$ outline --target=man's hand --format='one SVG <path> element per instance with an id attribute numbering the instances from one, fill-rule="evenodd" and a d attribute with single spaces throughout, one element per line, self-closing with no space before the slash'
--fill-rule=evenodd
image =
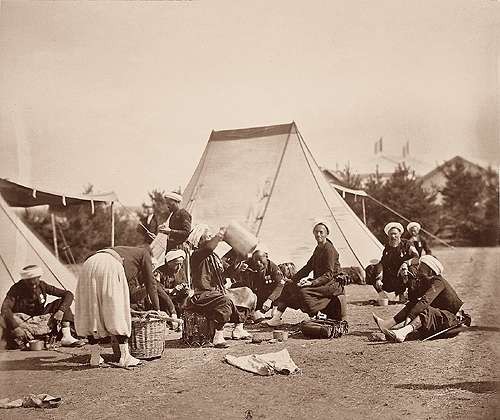
<path id="1" fill-rule="evenodd" d="M 236 270 L 239 272 L 243 272 L 247 270 L 249 266 L 248 265 L 248 264 L 244 262 L 240 262 L 237 267 Z"/>
<path id="2" fill-rule="evenodd" d="M 408 265 L 405 261 L 401 266 L 398 272 L 398 276 L 408 276 Z"/>
<path id="3" fill-rule="evenodd" d="M 412 320 L 410 319 L 412 318 L 407 317 L 404 322 L 404 326 L 406 326 L 410 324 Z"/>
<path id="4" fill-rule="evenodd" d="M 224 240 L 225 234 L 227 230 L 227 228 L 225 227 L 220 227 L 219 232 L 218 231 L 217 236 L 221 239 L 219 240 Z"/>
<path id="5" fill-rule="evenodd" d="M 310 279 L 306 278 L 302 279 L 301 279 L 298 284 L 299 287 L 307 287 L 312 285 L 312 283 Z"/>
<path id="6" fill-rule="evenodd" d="M 230 278 L 226 278 L 225 281 L 224 288 L 227 289 L 231 288 L 232 282 Z"/>
<path id="7" fill-rule="evenodd" d="M 264 312 L 267 312 L 272 306 L 273 302 L 269 299 L 268 299 L 263 303 L 262 308 Z"/>
<path id="8" fill-rule="evenodd" d="M 165 222 L 158 227 L 158 231 L 160 232 L 168 235 L 171 231 L 171 230 Z"/>
<path id="9" fill-rule="evenodd" d="M 381 280 L 376 280 L 375 285 L 374 285 L 377 292 L 381 292 L 383 289 L 383 284 Z"/>

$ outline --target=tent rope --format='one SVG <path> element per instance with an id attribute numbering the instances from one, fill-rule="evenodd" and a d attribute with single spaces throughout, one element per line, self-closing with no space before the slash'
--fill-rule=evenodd
<path id="1" fill-rule="evenodd" d="M 410 220 L 381 202 L 370 195 L 367 194 L 367 198 L 368 197 L 378 204 L 386 209 L 404 220 L 408 223 L 412 221 Z M 454 248 L 454 247 L 445 241 L 428 231 L 422 228 L 421 229 L 422 231 L 440 242 L 447 246 L 447 247 Z"/>
<path id="2" fill-rule="evenodd" d="M 366 231 L 370 234 L 369 236 L 372 241 L 380 250 L 382 253 L 383 246 L 383 244 L 381 248 L 380 245 L 381 245 L 377 238 L 373 234 L 368 228 L 359 218 L 353 210 L 347 204 L 347 206 L 352 212 L 356 217 L 354 219 L 362 229 Z M 300 132 L 299 131 L 299 135 L 303 142 L 308 152 L 317 168 L 321 171 L 320 167 L 313 155 L 307 144 L 303 138 Z M 335 187 L 333 186 L 329 183 L 329 184 L 335 191 Z M 344 200 L 345 199 L 345 195 L 343 195 Z"/>
<path id="3" fill-rule="evenodd" d="M 317 187 L 334 221 L 338 228 L 338 229 L 355 258 L 362 268 L 364 264 L 361 262 L 351 246 L 333 213 L 333 211 L 323 191 L 307 157 L 306 151 L 303 144 L 305 142 L 300 134 L 300 133 L 294 122 L 295 128 L 299 138 L 299 143 L 310 171 L 315 181 Z M 313 160 L 317 167 L 321 171 L 319 167 L 313 157 Z"/>
<path id="4" fill-rule="evenodd" d="M 2 262 L 13 283 L 16 283 L 16 281 L 13 275 L 8 266 L 3 258 L 1 254 L 0 255 L 0 259 Z"/>
<path id="5" fill-rule="evenodd" d="M 378 204 L 405 220 L 405 221 L 410 222 L 410 220 L 406 218 L 402 215 L 397 212 L 384 204 L 373 197 L 367 194 L 366 195 L 366 196 L 374 201 Z M 445 241 L 436 236 L 430 232 L 422 228 L 421 229 L 422 231 L 427 234 L 436 239 L 440 242 L 451 248 L 455 248 L 454 247 Z M 309 149 L 307 145 L 304 140 L 304 142 L 305 146 L 307 149 L 317 167 L 319 168 L 319 166 L 316 161 L 314 157 Z M 350 193 L 355 195 L 355 192 L 345 191 L 344 192 Z M 297 130 L 298 133 L 302 140 L 303 140 L 303 139 L 299 131 Z M 333 185 L 332 188 L 336 188 Z"/>
<path id="6" fill-rule="evenodd" d="M 281 154 L 277 169 L 273 178 L 271 188 L 262 213 L 260 219 L 259 225 L 256 231 L 257 238 L 259 234 L 263 224 L 264 218 L 268 208 L 276 183 L 278 177 L 281 169 L 284 158 L 289 142 L 291 134 L 291 130 L 294 124 L 292 124 L 283 148 L 282 154 Z"/>

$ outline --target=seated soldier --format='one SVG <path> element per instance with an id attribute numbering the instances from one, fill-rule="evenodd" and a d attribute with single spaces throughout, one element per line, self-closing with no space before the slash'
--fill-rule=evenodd
<path id="1" fill-rule="evenodd" d="M 241 263 L 237 268 L 241 285 L 249 287 L 257 296 L 257 300 L 256 309 L 254 313 L 254 320 L 258 321 L 265 318 L 265 313 L 271 309 L 275 300 L 280 296 L 285 283 L 282 272 L 274 262 L 269 259 L 268 253 L 260 249 L 256 249 L 253 253 L 251 258 Z"/>
<path id="2" fill-rule="evenodd" d="M 409 284 L 409 301 L 403 309 L 392 318 L 385 320 L 373 315 L 374 320 L 381 331 L 385 334 L 387 339 L 397 342 L 403 342 L 411 332 L 417 331 L 420 338 L 425 338 L 459 324 L 462 316 L 466 316 L 468 325 L 470 325 L 470 317 L 459 311 L 463 303 L 452 287 L 442 276 L 443 266 L 436 258 L 430 255 L 425 255 L 419 258 L 418 272 L 414 278 L 410 277 Z M 404 324 L 401 328 L 390 330 L 399 324 Z"/>
<path id="3" fill-rule="evenodd" d="M 184 275 L 182 268 L 186 255 L 183 249 L 168 251 L 165 256 L 165 264 L 161 266 L 157 269 L 160 275 L 160 284 L 158 288 L 158 293 L 160 304 L 160 309 L 168 313 L 171 317 L 176 319 L 180 316 L 189 296 L 189 290 L 188 286 L 184 281 Z M 172 325 L 175 330 L 178 325 Z"/>
<path id="4" fill-rule="evenodd" d="M 407 281 L 409 268 L 413 259 L 419 256 L 417 251 L 413 245 L 405 239 L 402 239 L 401 236 L 404 230 L 402 224 L 395 222 L 390 222 L 384 227 L 384 231 L 388 238 L 379 263 L 374 267 L 367 267 L 367 277 L 370 277 L 370 270 L 376 271 L 376 276 L 374 286 L 377 292 L 385 291 L 386 292 L 394 292 L 399 298 L 401 302 L 405 301 L 404 293 L 407 287 L 406 283 Z"/>
<path id="5" fill-rule="evenodd" d="M 339 260 L 339 255 L 328 236 L 330 232 L 326 222 L 319 222 L 314 225 L 313 232 L 317 245 L 311 257 L 306 264 L 292 277 L 291 282 L 287 282 L 280 296 L 277 300 L 277 306 L 272 318 L 264 322 L 273 328 L 282 324 L 282 315 L 287 308 L 299 309 L 311 316 L 317 316 L 319 312 L 326 312 L 327 317 L 337 320 L 346 320 L 347 302 L 344 289 L 345 277 L 341 276 Z M 312 271 L 312 278 L 308 277 Z"/>
<path id="6" fill-rule="evenodd" d="M 231 322 L 235 324 L 232 334 L 232 339 L 244 339 L 252 336 L 244 328 L 244 322 L 255 306 L 255 301 L 251 302 L 249 294 L 254 295 L 248 288 L 240 288 L 242 292 L 238 303 L 235 296 L 231 296 L 225 286 L 226 280 L 226 271 L 221 260 L 214 251 L 220 241 L 224 240 L 226 228 L 221 228 L 217 234 L 213 235 L 207 225 L 198 225 L 191 231 L 189 242 L 195 247 L 191 257 L 192 276 L 194 295 L 190 298 L 186 309 L 203 315 L 215 324 L 215 334 L 212 341 L 215 348 L 229 347 L 224 338 L 223 330 L 226 323 Z"/>
<path id="7" fill-rule="evenodd" d="M 74 338 L 71 334 L 70 325 L 73 321 L 73 316 L 70 306 L 73 301 L 73 294 L 69 291 L 57 288 L 41 280 L 43 272 L 40 266 L 30 265 L 23 268 L 20 272 L 21 279 L 10 288 L 1 307 L 1 313 L 8 340 L 12 342 L 19 347 L 24 347 L 27 342 L 37 336 L 45 336 L 52 332 L 58 323 L 62 323 L 62 336 L 61 345 L 67 347 L 79 347 L 84 345 L 85 341 Z M 48 295 L 61 298 L 46 305 Z"/>

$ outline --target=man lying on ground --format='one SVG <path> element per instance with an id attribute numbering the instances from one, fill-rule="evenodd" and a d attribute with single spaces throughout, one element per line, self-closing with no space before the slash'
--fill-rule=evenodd
<path id="1" fill-rule="evenodd" d="M 70 307 L 73 301 L 73 295 L 70 291 L 57 288 L 42 281 L 43 269 L 36 265 L 30 265 L 23 268 L 20 272 L 21 279 L 10 288 L 1 307 L 2 323 L 6 331 L 9 344 L 23 348 L 29 340 L 33 339 L 37 336 L 47 336 L 60 322 L 62 334 L 61 345 L 67 347 L 79 347 L 84 345 L 85 341 L 74 338 L 71 334 L 70 325 L 73 321 L 73 314 Z M 46 305 L 48 296 L 56 296 L 58 299 Z"/>
<path id="2" fill-rule="evenodd" d="M 409 282 L 409 302 L 403 309 L 392 318 L 385 320 L 373 315 L 374 320 L 379 328 L 386 336 L 389 341 L 403 342 L 411 332 L 417 331 L 419 338 L 430 337 L 436 333 L 458 325 L 465 314 L 460 309 L 463 304 L 453 288 L 442 276 L 443 266 L 436 258 L 430 255 L 420 256 L 417 274 L 414 278 L 410 277 Z M 402 328 L 392 329 L 399 324 L 403 324 Z M 470 326 L 470 316 L 467 322 Z"/>

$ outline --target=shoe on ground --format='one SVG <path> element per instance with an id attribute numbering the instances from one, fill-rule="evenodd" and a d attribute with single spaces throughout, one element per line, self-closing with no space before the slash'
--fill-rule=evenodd
<path id="1" fill-rule="evenodd" d="M 128 368 L 138 366 L 142 364 L 142 361 L 130 355 L 129 355 L 123 359 L 120 359 L 119 363 L 118 361 L 118 366 L 125 368 Z"/>
<path id="2" fill-rule="evenodd" d="M 72 340 L 67 340 L 63 339 L 60 343 L 62 347 L 67 347 L 78 348 L 83 346 L 88 343 L 85 341 L 87 340 L 80 340 L 76 339 Z"/>
<path id="3" fill-rule="evenodd" d="M 258 323 L 266 319 L 265 315 L 259 310 L 254 311 L 253 320 L 254 323 Z"/>
<path id="4" fill-rule="evenodd" d="M 384 328 L 382 331 L 385 335 L 387 340 L 390 341 L 400 343 L 404 342 L 406 338 L 406 335 L 405 335 L 400 332 L 402 330 L 388 330 Z"/>
<path id="5" fill-rule="evenodd" d="M 247 331 L 243 329 L 234 329 L 232 333 L 232 339 L 235 340 L 240 340 L 251 339 L 252 337 L 252 335 Z"/>
<path id="6" fill-rule="evenodd" d="M 266 325 L 271 327 L 275 327 L 283 325 L 283 323 L 282 319 L 278 319 L 272 318 L 273 319 L 266 320 L 261 323 L 264 325 Z"/>

